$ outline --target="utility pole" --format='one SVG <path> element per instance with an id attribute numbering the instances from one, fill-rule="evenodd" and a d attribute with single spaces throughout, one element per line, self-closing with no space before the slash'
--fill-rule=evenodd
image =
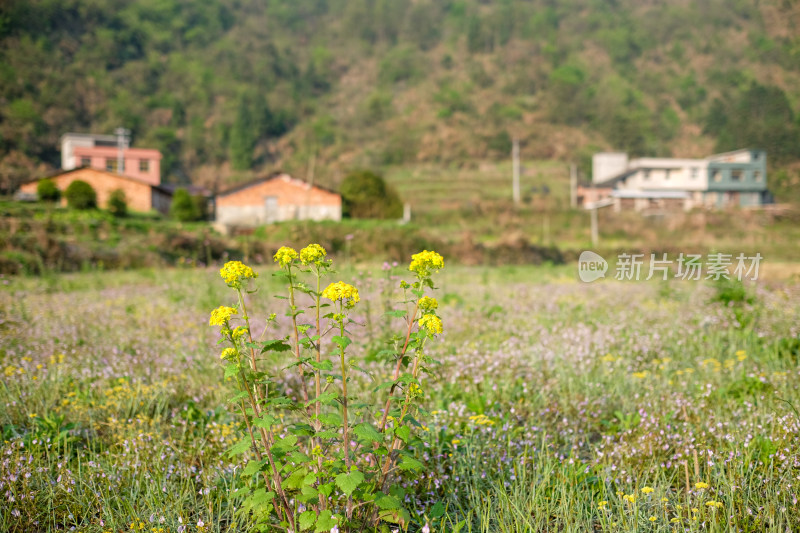
<path id="1" fill-rule="evenodd" d="M 599 242 L 598 217 L 598 209 L 599 208 L 595 207 L 590 210 L 591 218 L 591 236 L 592 248 L 597 249 Z"/>
<path id="2" fill-rule="evenodd" d="M 117 146 L 118 150 L 117 163 L 117 173 L 122 175 L 124 168 L 124 152 L 128 147 L 130 136 L 130 130 L 121 127 L 115 128 L 115 133 L 117 137 Z"/>
<path id="3" fill-rule="evenodd" d="M 573 162 L 570 166 L 570 205 L 574 210 L 577 206 L 577 170 L 576 166 Z"/>
<path id="4" fill-rule="evenodd" d="M 520 172 L 519 155 L 519 141 L 516 137 L 513 139 L 512 154 L 513 194 L 513 200 L 516 205 L 519 205 L 521 200 L 519 177 Z"/>

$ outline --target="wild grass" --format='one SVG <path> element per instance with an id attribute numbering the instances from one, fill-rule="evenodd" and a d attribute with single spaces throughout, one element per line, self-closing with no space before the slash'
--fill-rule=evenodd
<path id="1" fill-rule="evenodd" d="M 800 359 L 800 286 L 795 282 L 761 282 L 743 287 L 713 287 L 700 282 L 645 283 L 605 281 L 581 285 L 565 267 L 446 268 L 438 279 L 445 335 L 429 349 L 440 364 L 438 378 L 423 385 L 432 420 L 419 432 L 426 445 L 414 451 L 426 466 L 424 475 L 406 480 L 414 521 L 409 530 L 490 532 L 557 531 L 787 531 L 800 522 L 796 493 L 800 468 L 798 366 Z M 223 371 L 207 315 L 227 294 L 215 270 L 174 269 L 11 279 L 0 287 L 0 531 L 249 531 L 250 517 L 240 510 L 238 464 L 225 453 L 243 434 L 219 384 Z M 375 303 L 358 315 L 354 346 L 364 354 L 364 369 L 375 368 L 369 357 L 386 331 L 382 303 Z M 374 297 L 396 281 L 391 271 L 352 264 L 339 275 Z M 249 311 L 259 324 L 283 303 L 272 298 L 279 282 L 264 265 Z"/>

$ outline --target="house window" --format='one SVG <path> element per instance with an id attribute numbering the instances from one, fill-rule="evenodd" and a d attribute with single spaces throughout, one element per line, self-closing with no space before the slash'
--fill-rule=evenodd
<path id="1" fill-rule="evenodd" d="M 761 171 L 754 171 L 754 181 L 759 182 L 763 181 L 762 180 L 762 175 Z"/>
<path id="2" fill-rule="evenodd" d="M 732 181 L 737 182 L 738 182 L 742 181 L 742 177 L 743 173 L 742 170 L 732 170 L 731 173 L 731 177 Z"/>
<path id="3" fill-rule="evenodd" d="M 80 162 L 80 166 L 84 167 L 92 165 L 91 164 L 91 158 L 89 157 L 81 157 Z"/>
<path id="4" fill-rule="evenodd" d="M 696 167 L 692 167 L 691 170 L 691 177 L 692 179 L 696 179 L 698 177 L 699 173 L 699 169 Z"/>
<path id="5" fill-rule="evenodd" d="M 666 169 L 665 172 L 665 180 L 669 180 L 670 178 L 670 169 Z"/>
<path id="6" fill-rule="evenodd" d="M 143 159 L 139 161 L 139 171 L 145 173 L 149 172 L 149 160 Z"/>
<path id="7" fill-rule="evenodd" d="M 117 170 L 117 159 L 115 158 L 107 158 L 106 161 L 106 171 L 111 172 L 116 172 Z"/>
<path id="8" fill-rule="evenodd" d="M 649 170 L 645 170 L 643 173 L 643 176 L 644 180 L 649 180 L 650 178 L 650 172 Z"/>
<path id="9" fill-rule="evenodd" d="M 719 170 L 716 170 L 712 172 L 712 178 L 714 182 L 721 182 L 722 178 L 721 173 Z"/>

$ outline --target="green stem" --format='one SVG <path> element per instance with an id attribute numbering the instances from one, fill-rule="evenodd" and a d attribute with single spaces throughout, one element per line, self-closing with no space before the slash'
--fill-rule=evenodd
<path id="1" fill-rule="evenodd" d="M 287 267 L 289 283 L 290 301 L 292 316 L 292 324 L 295 346 L 294 346 L 296 358 L 299 362 L 301 358 L 300 355 L 299 332 L 297 324 L 294 284 L 294 277 L 291 271 L 291 263 Z M 307 404 L 309 400 L 308 389 L 307 387 L 303 365 L 299 363 L 298 368 L 299 377 L 301 382 L 304 402 Z"/>
<path id="2" fill-rule="evenodd" d="M 348 415 L 347 382 L 347 372 L 345 356 L 345 347 L 340 345 L 340 357 L 342 377 L 342 406 L 343 428 L 343 436 L 345 460 L 346 469 L 349 473 L 351 466 Z M 345 333 L 344 322 L 343 303 L 340 308 L 341 313 L 339 319 L 340 336 L 344 338 Z M 347 517 L 351 519 L 352 513 L 352 497 L 348 495 L 347 506 Z"/>
<path id="3" fill-rule="evenodd" d="M 411 334 L 419 307 L 419 299 L 418 299 L 413 313 L 408 321 L 408 325 L 406 337 L 404 345 L 399 355 L 393 377 L 393 381 L 396 382 L 399 377 L 401 364 L 407 350 L 409 343 Z M 379 430 L 382 434 L 385 430 L 394 389 L 395 385 L 393 385 L 390 389 L 384 408 L 384 413 L 381 422 Z"/>

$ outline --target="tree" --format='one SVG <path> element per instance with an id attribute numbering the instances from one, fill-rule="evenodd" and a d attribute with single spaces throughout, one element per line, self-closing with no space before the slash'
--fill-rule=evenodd
<path id="1" fill-rule="evenodd" d="M 69 185 L 65 191 L 65 197 L 70 208 L 83 210 L 97 208 L 97 198 L 96 193 L 92 186 L 86 182 L 81 180 L 75 180 Z"/>
<path id="2" fill-rule="evenodd" d="M 342 196 L 343 208 L 343 215 L 353 218 L 379 218 L 384 219 L 401 218 L 403 210 L 403 205 L 397 193 L 392 187 L 387 185 L 382 177 L 368 170 L 360 170 L 349 174 L 343 181 L 340 192 Z"/>
<path id="3" fill-rule="evenodd" d="M 175 191 L 170 208 L 170 214 L 172 218 L 182 222 L 196 221 L 200 218 L 201 214 L 198 209 L 197 203 L 186 189 L 180 188 Z"/>
<path id="4" fill-rule="evenodd" d="M 110 193 L 108 204 L 108 210 L 114 217 L 125 217 L 127 214 L 127 201 L 125 193 L 122 189 L 116 189 Z"/>
<path id="5" fill-rule="evenodd" d="M 37 185 L 37 196 L 40 201 L 57 202 L 61 196 L 61 192 L 51 179 L 42 179 Z"/>
<path id="6" fill-rule="evenodd" d="M 244 96 L 239 99 L 236 117 L 230 135 L 230 154 L 232 167 L 236 170 L 247 170 L 251 168 L 253 164 L 253 156 L 254 150 L 257 140 L 257 135 L 255 129 L 256 125 L 249 102 Z"/>

